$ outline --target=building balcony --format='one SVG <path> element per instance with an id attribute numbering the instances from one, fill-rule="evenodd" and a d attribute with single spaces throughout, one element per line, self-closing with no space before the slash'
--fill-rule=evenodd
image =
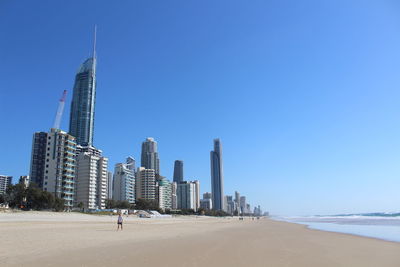
<path id="1" fill-rule="evenodd" d="M 71 195 L 67 195 L 69 196 L 65 195 L 63 198 L 64 200 L 69 201 L 73 201 L 73 196 Z"/>
<path id="2" fill-rule="evenodd" d="M 67 184 L 68 183 L 69 184 L 73 184 L 74 182 L 74 180 L 73 179 L 65 178 L 67 179 L 63 179 L 63 182 Z"/>
<path id="3" fill-rule="evenodd" d="M 72 183 L 67 183 L 69 184 L 66 184 L 62 186 L 64 190 L 65 189 L 74 189 L 74 185 L 73 187 Z"/>

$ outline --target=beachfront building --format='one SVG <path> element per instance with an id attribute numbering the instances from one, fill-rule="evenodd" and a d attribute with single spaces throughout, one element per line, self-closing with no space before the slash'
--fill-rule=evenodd
<path id="1" fill-rule="evenodd" d="M 8 187 L 9 186 L 12 184 L 12 176 L 2 175 L 0 175 L 0 195 L 3 194 L 5 194 Z"/>
<path id="2" fill-rule="evenodd" d="M 158 182 L 158 198 L 159 208 L 163 209 L 161 210 L 172 209 L 172 183 L 165 178 L 166 177 L 161 176 L 159 181 Z"/>
<path id="3" fill-rule="evenodd" d="M 143 167 L 139 167 L 137 170 L 136 187 L 136 199 L 153 200 L 157 200 L 156 183 L 156 174 L 154 169 L 147 169 Z"/>
<path id="4" fill-rule="evenodd" d="M 131 159 L 133 158 L 128 157 L 125 163 L 118 163 L 115 165 L 113 181 L 113 188 L 112 199 L 119 201 L 127 201 L 130 203 L 135 203 L 136 196 L 135 189 L 135 170 L 131 168 L 133 167 Z"/>
<path id="5" fill-rule="evenodd" d="M 33 139 L 31 159 L 30 174 L 31 182 L 35 183 L 43 190 L 53 193 L 58 197 L 64 199 L 64 205 L 66 209 L 70 210 L 73 206 L 75 190 L 76 152 L 76 141 L 75 137 L 59 129 L 52 128 L 49 132 L 38 132 L 34 134 Z"/>
<path id="6" fill-rule="evenodd" d="M 171 187 L 171 201 L 172 209 L 177 209 L 177 184 L 176 182 L 172 182 Z"/>
<path id="7" fill-rule="evenodd" d="M 153 169 L 156 175 L 160 174 L 159 167 L 159 163 L 158 148 L 157 143 L 154 139 L 154 138 L 149 137 L 142 143 L 141 160 L 141 167 L 143 167 L 146 169 Z"/>
<path id="8" fill-rule="evenodd" d="M 199 181 L 184 181 L 178 184 L 177 185 L 177 208 L 180 209 L 192 209 L 196 212 L 200 206 L 200 202 L 199 193 L 200 190 Z"/>
<path id="9" fill-rule="evenodd" d="M 235 191 L 235 200 L 234 198 L 235 206 L 235 211 L 239 214 L 241 212 L 240 209 L 240 193 L 237 191 Z"/>
<path id="10" fill-rule="evenodd" d="M 214 139 L 214 150 L 210 152 L 211 170 L 211 177 L 212 197 L 213 209 L 218 210 L 224 210 L 224 205 L 223 176 L 223 172 L 222 149 L 222 145 L 220 139 Z"/>
<path id="11" fill-rule="evenodd" d="M 113 173 L 109 171 L 107 173 L 107 197 L 105 198 L 109 199 L 112 199 L 113 187 Z"/>
<path id="12" fill-rule="evenodd" d="M 105 202 L 107 198 L 107 178 L 108 158 L 102 156 L 102 151 L 92 146 L 86 146 L 84 147 L 77 145 L 77 162 L 75 188 L 75 206 L 82 205 L 84 209 L 105 209 Z"/>
<path id="13" fill-rule="evenodd" d="M 240 199 L 239 204 L 241 214 L 242 213 L 248 213 L 247 210 L 246 205 L 247 205 L 246 201 L 246 197 L 245 196 L 241 196 Z"/>
<path id="14" fill-rule="evenodd" d="M 174 170 L 173 181 L 177 183 L 178 184 L 184 180 L 183 169 L 183 161 L 181 160 L 175 160 L 174 165 Z"/>
<path id="15" fill-rule="evenodd" d="M 252 214 L 251 209 L 251 208 L 250 204 L 246 204 L 246 212 L 244 213 L 248 214 Z"/>
<path id="16" fill-rule="evenodd" d="M 23 186 L 26 188 L 28 188 L 29 187 L 30 179 L 29 175 L 23 175 L 25 176 L 20 176 L 19 180 L 19 184 L 25 185 Z"/>
<path id="17" fill-rule="evenodd" d="M 203 193 L 203 199 L 212 199 L 212 194 L 210 192 L 207 192 Z"/>
<path id="18" fill-rule="evenodd" d="M 230 214 L 234 214 L 235 208 L 235 203 L 233 199 L 233 197 L 228 195 L 229 196 L 225 196 L 225 209 L 224 209 L 226 212 Z"/>
<path id="19" fill-rule="evenodd" d="M 200 207 L 205 210 L 211 210 L 212 208 L 212 202 L 211 198 L 205 199 L 204 198 L 200 200 Z"/>

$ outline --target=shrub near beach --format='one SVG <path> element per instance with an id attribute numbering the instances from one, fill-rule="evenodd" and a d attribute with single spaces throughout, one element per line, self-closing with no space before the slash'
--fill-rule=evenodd
<path id="1" fill-rule="evenodd" d="M 10 208 L 19 208 L 29 210 L 47 210 L 64 211 L 64 200 L 55 196 L 51 193 L 44 191 L 39 188 L 34 184 L 32 184 L 27 188 L 21 184 L 14 185 L 10 185 L 7 190 L 5 195 L 3 195 L 1 200 L 9 205 Z"/>

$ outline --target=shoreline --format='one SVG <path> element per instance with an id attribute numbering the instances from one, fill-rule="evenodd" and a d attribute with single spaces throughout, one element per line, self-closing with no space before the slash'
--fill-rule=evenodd
<path id="1" fill-rule="evenodd" d="M 116 232 L 116 216 L 97 216 L 82 214 L 63 214 L 28 212 L 17 216 L 0 214 L 0 246 L 10 248 L 6 250 L 0 250 L 0 265 L 9 266 L 109 266 L 113 265 L 122 266 L 140 265 L 145 266 L 305 266 L 398 266 L 400 262 L 400 243 L 360 236 L 310 229 L 306 225 L 268 219 L 239 221 L 237 217 L 229 217 L 223 218 L 183 216 L 160 219 L 127 218 L 124 223 L 124 230 Z M 22 221 L 22 217 L 29 220 Z"/>
<path id="2" fill-rule="evenodd" d="M 334 226 L 338 225 L 339 226 L 343 225 L 346 226 L 349 224 L 338 224 L 330 222 L 311 222 L 313 223 L 302 222 L 288 221 L 280 219 L 273 218 L 271 217 L 270 219 L 275 221 L 291 223 L 304 226 L 306 227 L 306 229 L 325 232 L 326 232 L 349 235 L 357 237 L 369 238 L 370 239 L 388 242 L 400 244 L 400 241 L 395 240 L 387 239 L 383 237 L 379 237 L 365 234 L 360 234 L 349 232 L 324 228 L 324 229 L 313 226 L 312 224 L 327 225 L 328 227 L 332 225 Z M 375 225 L 369 225 L 367 226 L 380 227 L 385 227 L 387 226 Z M 360 225 L 354 224 L 350 226 L 358 226 L 362 227 L 366 225 Z"/>

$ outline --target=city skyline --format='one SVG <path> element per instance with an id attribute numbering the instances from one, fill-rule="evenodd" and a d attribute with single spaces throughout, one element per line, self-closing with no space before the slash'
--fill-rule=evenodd
<path id="1" fill-rule="evenodd" d="M 0 173 L 13 176 L 16 183 L 20 175 L 28 175 L 33 132 L 48 132 L 52 124 L 60 92 L 68 90 L 65 110 L 60 129 L 67 131 L 77 65 L 92 56 L 93 26 L 98 25 L 98 38 L 95 128 L 95 143 L 109 159 L 109 170 L 129 154 L 139 161 L 141 141 L 152 135 L 159 143 L 161 174 L 172 180 L 175 159 L 182 159 L 185 163 L 185 178 L 200 180 L 203 192 L 211 190 L 209 163 L 210 140 L 217 137 L 224 142 L 225 191 L 230 195 L 236 190 L 245 195 L 249 203 L 258 204 L 275 214 L 329 214 L 383 211 L 396 211 L 400 200 L 398 193 L 400 172 L 397 167 L 400 147 L 398 120 L 400 116 L 398 70 L 400 39 L 397 14 L 400 9 L 396 3 L 380 2 L 359 4 L 342 0 L 337 4 L 314 1 L 304 3 L 256 2 L 251 4 L 207 1 L 207 8 L 201 3 L 125 3 L 114 7 L 90 1 L 66 7 L 58 3 L 5 2 L 0 22 L 0 29 L 7 41 L 1 44 L 0 91 L 2 131 L 0 141 Z M 82 15 L 75 12 L 81 9 L 93 11 Z"/>

